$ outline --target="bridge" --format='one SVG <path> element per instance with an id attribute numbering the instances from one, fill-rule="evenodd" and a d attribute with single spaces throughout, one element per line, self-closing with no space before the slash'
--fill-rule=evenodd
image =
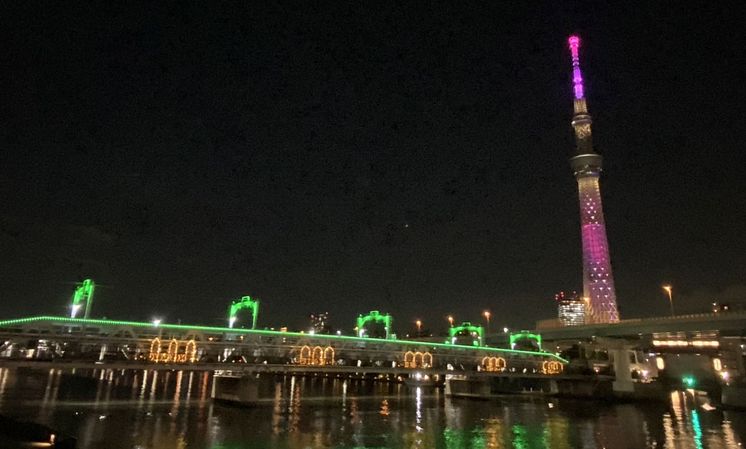
<path id="1" fill-rule="evenodd" d="M 742 338 L 746 325 L 746 313 L 732 312 L 622 321 L 612 324 L 540 328 L 538 332 L 512 333 L 506 347 L 487 346 L 483 327 L 466 323 L 449 327 L 448 337 L 435 341 L 397 338 L 392 328 L 392 316 L 374 311 L 356 318 L 355 336 L 257 329 L 259 300 L 245 296 L 231 302 L 225 327 L 100 319 L 89 318 L 95 283 L 86 279 L 74 292 L 70 317 L 40 316 L 0 320 L 0 367 L 30 367 L 54 369 L 157 370 L 207 371 L 236 381 L 244 390 L 251 375 L 260 373 L 367 378 L 411 382 L 418 381 L 443 382 L 466 395 L 486 396 L 490 394 L 538 389 L 583 396 L 613 395 L 647 397 L 681 385 L 682 379 L 698 378 L 702 387 L 714 391 L 746 378 Z M 542 349 L 542 341 L 550 343 L 553 353 Z M 244 329 L 235 325 L 251 325 Z"/>
<path id="2" fill-rule="evenodd" d="M 0 366 L 79 367 L 106 368 L 216 370 L 229 368 L 234 371 L 293 373 L 309 372 L 322 373 L 358 373 L 406 376 L 414 371 L 431 375 L 455 373 L 507 376 L 555 376 L 561 374 L 567 361 L 553 353 L 469 345 L 393 339 L 235 328 L 44 316 L 0 321 Z"/>
<path id="3" fill-rule="evenodd" d="M 562 326 L 554 320 L 549 320 L 537 323 L 537 332 L 540 332 L 544 339 L 553 341 L 571 339 L 599 337 L 634 338 L 645 336 L 659 340 L 679 334 L 683 337 L 687 335 L 716 335 L 726 337 L 742 336 L 746 330 L 746 312 L 730 312 L 723 312 L 694 314 L 622 320 L 615 323 L 593 324 L 574 326 Z"/>

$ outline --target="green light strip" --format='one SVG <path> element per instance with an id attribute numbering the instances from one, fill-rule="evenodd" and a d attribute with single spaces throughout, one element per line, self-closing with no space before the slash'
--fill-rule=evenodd
<path id="1" fill-rule="evenodd" d="M 0 321 L 0 328 L 29 323 L 48 321 L 70 325 L 93 325 L 126 326 L 157 329 L 156 328 L 191 331 L 202 331 L 229 334 L 267 335 L 277 337 L 302 337 L 314 339 L 343 340 L 384 344 L 391 343 L 412 346 L 416 345 L 447 349 L 457 348 L 482 351 L 531 355 L 553 358 L 564 363 L 569 362 L 553 353 L 518 350 L 513 350 L 504 348 L 480 347 L 461 345 L 393 339 L 383 339 L 347 336 L 310 334 L 295 332 L 285 332 L 266 330 L 245 329 L 192 325 L 160 324 L 154 327 L 153 323 L 111 320 L 74 318 L 47 316 L 37 316 Z"/>
<path id="2" fill-rule="evenodd" d="M 542 344 L 542 339 L 541 335 L 531 333 L 527 331 L 522 331 L 517 333 L 512 333 L 509 338 L 511 346 L 521 339 L 528 339 L 536 341 L 540 349 Z"/>

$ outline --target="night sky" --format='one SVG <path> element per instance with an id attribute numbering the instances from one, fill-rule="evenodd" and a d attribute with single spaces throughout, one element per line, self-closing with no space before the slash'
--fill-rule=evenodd
<path id="1" fill-rule="evenodd" d="M 619 2 L 617 6 L 552 2 L 489 2 L 481 7 L 345 2 L 281 7 L 269 2 L 244 2 L 238 10 L 212 2 L 101 2 L 98 6 L 45 2 L 4 2 L 0 10 L 0 317 L 66 313 L 75 282 L 91 276 L 98 285 L 92 316 L 223 325 L 230 300 L 248 294 L 262 300 L 261 326 L 307 326 L 309 313 L 330 311 L 334 327 L 352 328 L 356 314 L 374 309 L 392 313 L 401 334 L 419 317 L 434 331 L 445 329 L 449 312 L 459 320 L 479 321 L 482 309 L 492 310 L 494 326 L 530 326 L 535 320 L 556 316 L 555 292 L 582 289 L 577 187 L 566 159 L 574 147 L 571 129 L 572 95 L 567 35 L 577 32 L 582 38 L 581 55 L 596 147 L 606 157 L 602 189 L 620 312 L 626 318 L 669 313 L 661 284 L 671 282 L 680 312 L 706 311 L 713 300 L 746 303 L 746 68 L 743 3 L 727 2 Z"/>

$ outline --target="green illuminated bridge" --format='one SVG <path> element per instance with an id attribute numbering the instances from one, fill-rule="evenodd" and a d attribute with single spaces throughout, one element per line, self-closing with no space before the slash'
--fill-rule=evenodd
<path id="1" fill-rule="evenodd" d="M 231 370 L 248 372 L 366 374 L 404 376 L 414 372 L 434 375 L 463 373 L 471 376 L 542 377 L 561 375 L 566 361 L 555 354 L 539 351 L 528 351 L 459 344 L 453 339 L 451 344 L 359 336 L 326 335 L 226 327 L 214 327 L 47 316 L 24 318 L 0 321 L 0 366 L 79 367 L 127 369 Z"/>

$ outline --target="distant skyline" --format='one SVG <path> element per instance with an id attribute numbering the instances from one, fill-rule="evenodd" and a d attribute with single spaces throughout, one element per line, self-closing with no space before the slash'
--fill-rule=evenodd
<path id="1" fill-rule="evenodd" d="M 556 317 L 555 292 L 583 290 L 576 183 L 567 159 L 573 150 L 571 64 L 566 37 L 581 35 L 585 93 L 593 120 L 595 147 L 605 156 L 601 184 L 619 310 L 622 318 L 669 314 L 669 304 L 661 285 L 672 284 L 677 313 L 708 311 L 713 301 L 746 303 L 746 177 L 743 173 L 746 105 L 743 4 L 737 2 L 689 4 L 603 4 L 564 2 L 513 3 L 476 6 L 326 4 L 295 9 L 274 5 L 163 4 L 82 6 L 20 3 L 3 7 L 0 36 L 6 43 L 0 75 L 0 197 L 0 318 L 37 314 L 66 315 L 75 282 L 90 277 L 98 283 L 92 316 L 144 320 L 158 315 L 167 321 L 224 325 L 231 300 L 247 295 L 262 299 L 259 326 L 308 326 L 308 314 L 328 309 L 333 327 L 353 328 L 357 314 L 373 310 L 391 313 L 398 333 L 413 329 L 416 318 L 434 333 L 446 328 L 448 314 L 460 321 L 483 322 L 482 310 L 490 309 L 492 328 L 532 326 L 536 320 Z"/>

